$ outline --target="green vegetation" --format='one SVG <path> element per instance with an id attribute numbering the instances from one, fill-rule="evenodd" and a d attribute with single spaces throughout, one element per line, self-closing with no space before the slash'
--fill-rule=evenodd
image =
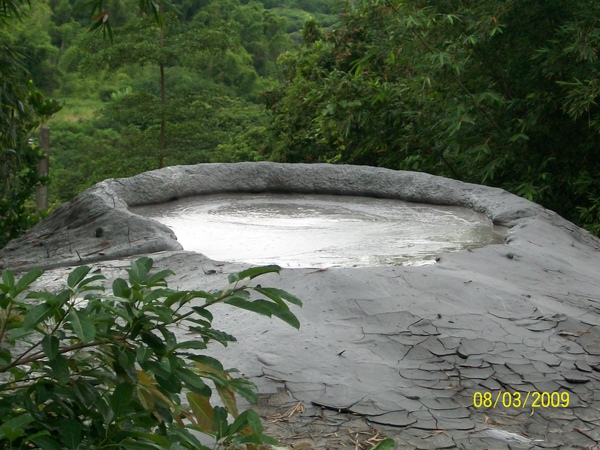
<path id="1" fill-rule="evenodd" d="M 29 9 L 25 0 L 0 0 L 0 51 L 3 88 L 0 130 L 2 179 L 0 245 L 24 232 L 38 217 L 28 206 L 38 180 L 34 170 L 40 152 L 29 140 L 39 125 L 57 111 L 58 105 L 45 97 L 55 97 L 64 108 L 49 121 L 51 132 L 50 200 L 53 205 L 70 200 L 74 194 L 105 178 L 128 176 L 167 165 L 270 159 L 275 161 L 350 163 L 422 171 L 503 188 L 541 204 L 596 233 L 600 233 L 599 75 L 600 5 L 584 0 L 555 0 L 536 5 L 519 0 L 493 1 L 359 0 L 343 3 L 332 0 L 175 0 L 167 5 L 146 0 L 34 0 Z"/>
<path id="2" fill-rule="evenodd" d="M 225 369 L 217 359 L 202 354 L 214 340 L 225 346 L 236 340 L 233 336 L 212 327 L 211 306 L 222 303 L 270 317 L 274 316 L 299 329 L 299 323 L 287 304 L 302 306 L 300 300 L 285 291 L 250 284 L 256 277 L 281 270 L 276 266 L 255 267 L 229 276 L 227 288 L 216 292 L 172 290 L 168 288 L 166 278 L 174 273 L 166 270 L 151 274 L 153 260 L 144 257 L 132 262 L 127 281 L 118 277 L 112 284 L 112 295 L 102 293 L 104 289 L 95 283 L 105 278 L 101 275 L 91 275 L 88 266 L 78 267 L 69 274 L 66 288 L 57 294 L 43 291 L 23 293 L 43 274 L 43 270 L 32 270 L 16 281 L 11 271 L 3 271 L 0 290 L 0 447 L 13 449 L 40 448 L 46 450 L 105 448 L 109 449 L 182 449 L 209 450 L 198 439 L 199 433 L 228 448 L 260 449 L 262 443 L 277 443 L 263 434 L 260 418 L 251 410 L 239 412 L 236 400 L 236 394 L 256 403 L 255 385 L 235 375 L 236 369 Z M 190 340 L 180 341 L 174 331 L 175 327 L 190 335 Z M 215 390 L 223 406 L 214 405 L 212 397 Z"/>
<path id="3" fill-rule="evenodd" d="M 282 57 L 287 82 L 269 97 L 275 114 L 271 132 L 275 144 L 270 157 L 289 162 L 341 162 L 429 172 L 468 181 L 498 186 L 539 203 L 598 234 L 600 228 L 600 111 L 597 102 L 600 92 L 600 64 L 597 50 L 600 44 L 600 4 L 583 0 L 538 2 L 512 1 L 438 1 L 358 0 L 345 8 L 342 27 L 321 34 L 316 23 L 307 25 L 303 47 Z"/>

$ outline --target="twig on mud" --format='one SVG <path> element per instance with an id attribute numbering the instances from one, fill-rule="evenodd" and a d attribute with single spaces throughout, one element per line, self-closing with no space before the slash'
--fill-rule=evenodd
<path id="1" fill-rule="evenodd" d="M 288 419 L 297 413 L 304 413 L 305 409 L 304 404 L 300 401 L 295 405 L 293 406 L 284 413 L 282 414 L 278 414 L 267 416 L 267 419 L 273 422 L 284 421 Z"/>

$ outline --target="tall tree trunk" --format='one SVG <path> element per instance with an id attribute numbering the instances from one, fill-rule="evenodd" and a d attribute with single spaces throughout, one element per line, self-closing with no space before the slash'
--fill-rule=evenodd
<path id="1" fill-rule="evenodd" d="M 165 152 L 165 141 L 166 119 L 165 115 L 166 109 L 166 94 L 165 81 L 164 62 L 159 63 L 160 73 L 161 97 L 161 124 L 160 131 L 159 152 L 158 169 L 162 168 L 164 164 Z M 161 48 L 164 47 L 164 24 L 160 24 L 160 44 Z M 162 15 L 163 12 L 161 3 L 160 8 L 160 14 Z"/>

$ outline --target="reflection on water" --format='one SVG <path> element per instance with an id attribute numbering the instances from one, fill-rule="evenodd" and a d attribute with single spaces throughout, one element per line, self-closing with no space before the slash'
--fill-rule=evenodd
<path id="1" fill-rule="evenodd" d="M 256 264 L 278 264 L 284 267 L 300 267 L 365 266 L 423 264 L 431 262 L 441 253 L 479 247 L 503 242 L 503 235 L 495 229 L 486 217 L 469 209 L 463 208 L 410 203 L 394 200 L 363 197 L 287 194 L 222 194 L 193 197 L 164 204 L 131 208 L 132 212 L 158 220 L 173 229 L 184 249 L 200 252 L 215 260 L 234 261 Z"/>

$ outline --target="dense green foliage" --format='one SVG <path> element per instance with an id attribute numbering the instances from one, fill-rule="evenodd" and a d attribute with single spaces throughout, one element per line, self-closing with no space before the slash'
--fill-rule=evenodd
<path id="1" fill-rule="evenodd" d="M 33 133 L 43 121 L 60 109 L 56 102 L 46 99 L 41 91 L 35 87 L 27 70 L 25 57 L 14 44 L 10 37 L 8 21 L 19 17 L 21 2 L 2 2 L 0 4 L 0 217 L 1 221 L 0 232 L 0 247 L 9 240 L 23 233 L 36 219 L 35 215 L 28 211 L 25 206 L 26 202 L 32 195 L 37 184 L 41 182 L 37 174 L 37 165 L 41 157 L 40 149 L 30 139 Z"/>
<path id="2" fill-rule="evenodd" d="M 272 131 L 277 145 L 271 157 L 285 162 L 319 161 L 377 165 L 397 169 L 418 170 L 501 187 L 542 204 L 598 233 L 600 218 L 600 110 L 596 104 L 600 91 L 600 64 L 598 60 L 600 4 L 583 0 L 556 0 L 545 2 L 503 1 L 362 0 L 348 5 L 342 15 L 343 27 L 321 35 L 317 24 L 307 24 L 303 49 L 283 56 L 287 82 L 279 92 L 272 92 L 270 99 L 275 115 Z"/>
<path id="3" fill-rule="evenodd" d="M 50 200 L 52 205 L 67 201 L 75 194 L 105 178 L 132 175 L 167 165 L 222 161 L 258 160 L 270 141 L 265 131 L 270 117 L 262 104 L 261 92 L 277 85 L 282 75 L 275 61 L 280 53 L 290 48 L 308 13 L 299 9 L 295 2 L 271 4 L 267 2 L 230 0 L 155 2 L 148 0 L 37 0 L 30 3 L 23 0 L 0 0 L 2 77 L 5 84 L 2 91 L 2 198 L 0 246 L 20 234 L 38 218 L 31 206 L 35 186 L 40 183 L 34 169 L 40 157 L 39 150 L 29 143 L 39 124 L 58 109 L 58 105 L 45 100 L 44 95 L 56 97 L 65 108 L 49 124 L 51 128 Z M 336 15 L 328 15 L 332 2 L 324 0 L 306 0 L 301 6 L 313 9 L 320 19 L 330 23 Z M 14 114 L 22 103 L 24 110 Z"/>
<path id="4" fill-rule="evenodd" d="M 101 275 L 90 275 L 90 267 L 80 266 L 69 274 L 66 288 L 58 293 L 43 291 L 26 292 L 43 271 L 35 269 L 16 281 L 11 271 L 3 271 L 0 285 L 0 447 L 13 449 L 40 448 L 45 450 L 84 449 L 180 449 L 209 450 L 198 439 L 198 434 L 209 435 L 215 443 L 240 444 L 234 448 L 257 449 L 261 443 L 277 443 L 263 434 L 260 419 L 252 410 L 239 412 L 236 400 L 238 394 L 253 402 L 257 400 L 254 385 L 203 352 L 215 341 L 226 346 L 236 338 L 212 327 L 211 307 L 220 303 L 268 316 L 275 316 L 298 329 L 299 323 L 287 304 L 301 305 L 301 301 L 287 292 L 251 284 L 256 277 L 281 270 L 276 266 L 251 268 L 229 276 L 227 288 L 216 292 L 171 290 L 165 279 L 174 273 L 167 270 L 151 274 L 153 261 L 144 257 L 132 262 L 127 281 L 118 277 L 113 283 L 111 296 L 103 293 L 104 289 L 95 283 L 105 278 Z M 181 341 L 174 332 L 177 328 L 191 337 Z M 223 406 L 216 405 L 212 396 L 215 390 Z"/>
<path id="5" fill-rule="evenodd" d="M 107 177 L 127 176 L 166 165 L 269 159 L 278 161 L 352 163 L 422 171 L 500 187 L 540 203 L 596 233 L 600 232 L 600 174 L 598 102 L 600 91 L 598 54 L 600 5 L 586 0 L 556 0 L 534 3 L 521 0 L 495 1 L 359 0 L 344 3 L 333 0 L 176 0 L 168 4 L 149 0 L 36 0 L 15 19 L 18 10 L 0 7 L 4 90 L 2 105 L 3 130 L 18 130 L 18 159 L 10 151 L 13 133 L 1 131 L 3 165 L 1 245 L 22 232 L 36 217 L 25 206 L 39 180 L 33 171 L 40 152 L 28 143 L 38 125 L 55 108 L 43 95 L 56 97 L 65 107 L 51 122 L 50 200 L 54 204 L 70 200 L 74 194 Z M 19 99 L 27 99 L 17 121 L 9 123 Z M 0 0 L 0 5 L 25 6 L 23 0 Z"/>

